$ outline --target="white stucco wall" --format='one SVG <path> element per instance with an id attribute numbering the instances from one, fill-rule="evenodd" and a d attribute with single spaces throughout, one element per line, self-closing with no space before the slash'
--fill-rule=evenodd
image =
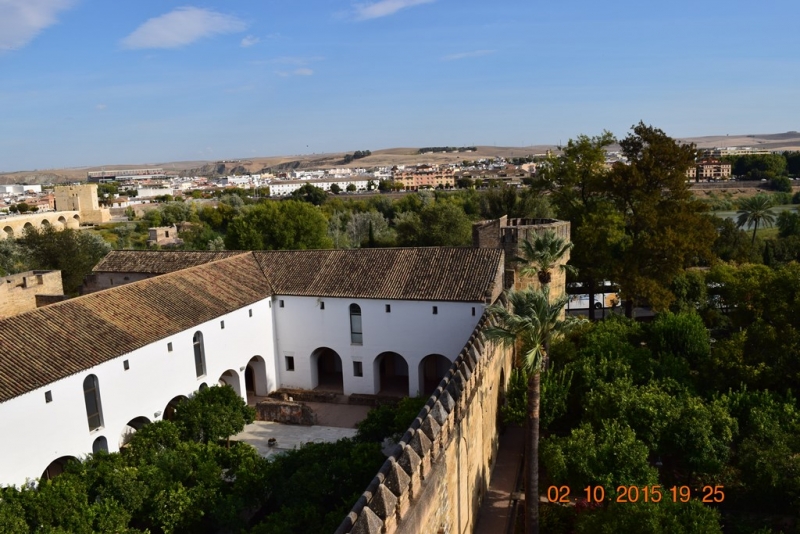
<path id="1" fill-rule="evenodd" d="M 234 370 L 238 378 L 240 392 L 245 392 L 245 368 L 254 356 L 262 356 L 265 362 L 266 390 L 276 390 L 277 378 L 274 358 L 272 309 L 267 299 L 225 315 L 69 377 L 0 404 L 0 420 L 3 426 L 0 436 L 0 485 L 23 484 L 26 480 L 38 478 L 51 462 L 63 456 L 81 457 L 91 452 L 93 442 L 100 436 L 106 436 L 109 452 L 118 450 L 120 438 L 130 421 L 138 417 L 145 417 L 151 421 L 160 420 L 169 401 L 179 395 L 190 396 L 203 383 L 214 386 L 225 371 Z M 83 382 L 90 373 L 98 377 L 104 426 L 89 432 L 83 394 Z M 206 376 L 196 378 L 193 347 L 193 334 L 198 330 L 202 332 L 205 348 Z M 52 402 L 45 403 L 45 391 L 52 392 Z M 129 362 L 129 370 L 124 370 L 124 360 Z M 172 342 L 173 352 L 168 351 L 168 342 Z M 221 330 L 220 321 L 225 321 L 225 328 Z"/>
<path id="2" fill-rule="evenodd" d="M 401 355 L 408 365 L 410 395 L 415 396 L 419 389 L 419 364 L 426 355 L 440 354 L 453 361 L 463 347 L 483 313 L 484 303 L 384 300 L 275 296 L 273 300 L 276 328 L 276 355 L 280 387 L 311 389 L 316 386 L 317 370 L 311 354 L 321 346 L 335 350 L 342 360 L 344 394 L 358 393 L 375 394 L 378 388 L 376 358 L 383 352 L 391 351 Z M 361 307 L 363 344 L 351 344 L 349 307 L 353 302 Z M 355 377 L 353 371 L 353 361 L 362 361 L 363 377 Z M 295 371 L 287 371 L 284 360 L 287 355 L 294 357 Z M 438 314 L 432 314 L 432 306 L 438 306 Z M 392 312 L 386 314 L 385 307 L 389 303 Z M 325 302 L 325 309 L 320 309 L 319 302 Z M 285 306 L 279 307 L 282 299 Z"/>

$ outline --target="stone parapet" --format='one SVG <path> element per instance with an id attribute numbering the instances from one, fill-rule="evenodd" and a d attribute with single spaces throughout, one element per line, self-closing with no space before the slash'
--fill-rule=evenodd
<path id="1" fill-rule="evenodd" d="M 374 479 L 338 528 L 335 534 L 408 534 L 420 532 L 457 532 L 471 531 L 476 517 L 477 507 L 487 485 L 496 451 L 496 414 L 498 393 L 504 388 L 511 362 L 511 352 L 498 344 L 485 342 L 483 331 L 494 323 L 487 310 L 449 370 Z M 481 403 L 487 397 L 492 400 Z"/>

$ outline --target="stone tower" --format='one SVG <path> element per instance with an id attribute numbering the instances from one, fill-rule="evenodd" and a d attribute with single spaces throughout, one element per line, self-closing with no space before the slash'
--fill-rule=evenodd
<path id="1" fill-rule="evenodd" d="M 520 245 L 524 240 L 534 241 L 537 235 L 541 235 L 548 231 L 552 231 L 559 237 L 570 240 L 570 222 L 553 219 L 510 219 L 504 216 L 499 219 L 478 222 L 473 225 L 473 248 L 500 248 L 504 250 L 505 260 L 505 275 L 504 284 L 505 288 L 522 289 L 530 285 L 537 289 L 542 288 L 537 276 L 521 276 L 519 263 L 513 262 L 513 258 L 521 256 Z M 566 274 L 557 268 L 553 270 L 550 286 L 551 297 L 557 297 L 564 294 L 566 287 Z M 568 253 L 563 263 L 570 261 Z"/>
<path id="2" fill-rule="evenodd" d="M 99 208 L 99 204 L 96 184 L 89 184 L 85 185 L 55 186 L 55 207 L 57 211 L 78 211 L 81 224 L 99 224 L 107 222 L 111 219 L 110 212 L 107 208 Z"/>

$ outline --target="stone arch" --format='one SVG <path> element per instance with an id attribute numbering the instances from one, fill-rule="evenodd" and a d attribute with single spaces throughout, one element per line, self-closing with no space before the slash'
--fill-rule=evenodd
<path id="1" fill-rule="evenodd" d="M 96 454 L 102 451 L 107 453 L 109 451 L 107 438 L 104 436 L 98 436 L 94 441 L 92 447 L 92 454 Z"/>
<path id="2" fill-rule="evenodd" d="M 198 391 L 200 391 L 204 390 L 208 388 L 208 385 L 204 382 L 200 384 L 198 388 Z"/>
<path id="3" fill-rule="evenodd" d="M 121 433 L 119 443 L 119 447 L 122 448 L 127 444 L 136 432 L 151 422 L 147 417 L 141 416 L 133 419 L 125 425 Z"/>
<path id="4" fill-rule="evenodd" d="M 233 388 L 239 396 L 242 396 L 241 387 L 239 376 L 237 372 L 232 369 L 223 372 L 218 381 L 218 386 L 229 386 Z"/>
<path id="5" fill-rule="evenodd" d="M 66 229 L 67 227 L 67 221 L 65 217 L 63 216 L 59 216 L 57 220 L 57 221 L 61 226 L 62 228 Z"/>
<path id="6" fill-rule="evenodd" d="M 268 395 L 269 391 L 266 362 L 261 356 L 253 356 L 247 364 L 245 371 L 245 389 L 249 395 L 260 396 L 264 396 Z"/>
<path id="7" fill-rule="evenodd" d="M 51 225 L 50 221 L 46 219 L 42 219 L 40 223 L 40 227 L 41 225 L 42 229 L 46 229 L 50 227 Z"/>
<path id="8" fill-rule="evenodd" d="M 54 460 L 46 467 L 41 476 L 41 480 L 51 480 L 64 472 L 68 463 L 75 461 L 79 461 L 75 456 L 63 456 Z"/>
<path id="9" fill-rule="evenodd" d="M 440 354 L 429 354 L 419 362 L 419 392 L 424 396 L 428 396 L 433 393 L 450 368 L 452 363 L 449 359 Z"/>
<path id="10" fill-rule="evenodd" d="M 33 230 L 35 228 L 31 222 L 26 222 L 23 227 L 23 233 L 27 231 Z"/>
<path id="11" fill-rule="evenodd" d="M 15 238 L 14 237 L 14 229 L 10 226 L 5 226 L 3 229 L 6 238 L 11 239 Z"/>
<path id="12" fill-rule="evenodd" d="M 189 399 L 183 395 L 178 395 L 169 401 L 164 409 L 162 419 L 171 421 L 174 417 L 175 413 L 178 409 L 180 404 L 184 401 Z"/>
<path id="13" fill-rule="evenodd" d="M 379 354 L 375 359 L 373 364 L 374 374 L 374 386 L 377 394 L 395 396 L 408 396 L 410 388 L 409 383 L 409 371 L 407 361 L 399 354 L 391 351 Z"/>
<path id="14" fill-rule="evenodd" d="M 312 352 L 311 358 L 312 388 L 340 393 L 343 393 L 343 376 L 342 359 L 336 351 L 327 347 L 320 347 Z"/>

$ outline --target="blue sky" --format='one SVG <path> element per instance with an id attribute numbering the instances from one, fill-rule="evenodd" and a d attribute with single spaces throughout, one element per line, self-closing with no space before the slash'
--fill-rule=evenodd
<path id="1" fill-rule="evenodd" d="M 510 146 L 558 143 L 581 133 L 598 134 L 605 128 L 623 137 L 630 126 L 642 119 L 674 136 L 784 132 L 800 128 L 800 41 L 796 29 L 800 6 L 796 0 L 749 1 L 675 0 L 670 2 L 561 0 L 547 3 L 529 0 L 239 0 L 110 2 L 106 0 L 0 0 L 0 171 L 73 166 L 232 158 L 412 146 L 484 144 Z"/>

